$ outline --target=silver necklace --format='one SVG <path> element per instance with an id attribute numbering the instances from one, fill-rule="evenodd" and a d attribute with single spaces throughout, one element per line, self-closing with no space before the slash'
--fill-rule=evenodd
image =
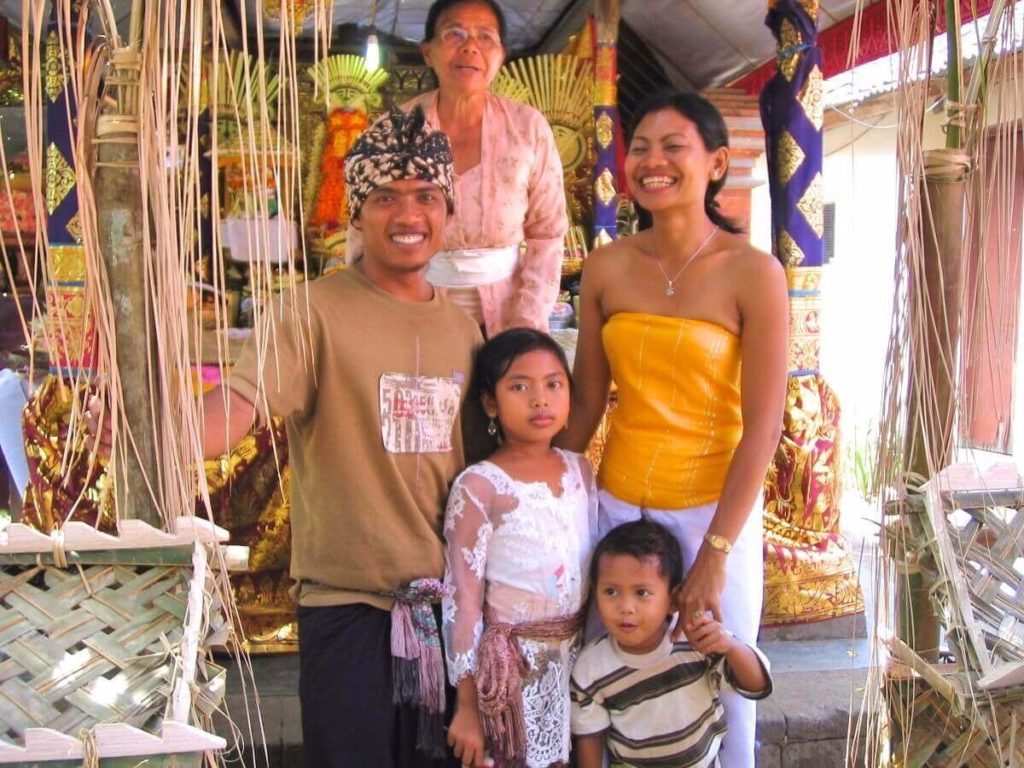
<path id="1" fill-rule="evenodd" d="M 686 260 L 674 276 L 670 280 L 665 270 L 660 259 L 656 259 L 656 263 L 665 278 L 667 285 L 665 293 L 666 297 L 672 297 L 675 293 L 675 284 L 682 273 L 689 265 L 704 249 L 709 243 L 719 229 L 717 224 L 708 236 Z"/>

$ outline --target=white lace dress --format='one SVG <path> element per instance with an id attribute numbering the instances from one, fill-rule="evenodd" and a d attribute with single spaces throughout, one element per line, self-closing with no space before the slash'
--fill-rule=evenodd
<path id="1" fill-rule="evenodd" d="M 565 465 L 558 496 L 545 483 L 518 482 L 489 461 L 470 466 L 456 479 L 449 497 L 444 528 L 446 541 L 446 580 L 452 591 L 443 604 L 443 629 L 449 678 L 453 685 L 477 669 L 477 649 L 486 621 L 518 623 L 570 615 L 580 610 L 586 595 L 587 570 L 597 531 L 597 495 L 592 471 L 584 456 L 567 451 L 559 451 Z M 542 768 L 568 760 L 570 748 L 569 675 L 579 646 L 577 638 L 561 641 L 519 640 L 519 646 L 531 669 L 523 678 L 524 718 L 527 731 L 527 768 Z"/>

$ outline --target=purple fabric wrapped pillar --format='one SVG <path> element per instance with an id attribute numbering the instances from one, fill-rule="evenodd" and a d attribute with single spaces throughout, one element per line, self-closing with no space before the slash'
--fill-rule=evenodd
<path id="1" fill-rule="evenodd" d="M 822 185 L 823 119 L 821 52 L 816 43 L 818 0 L 771 0 L 766 22 L 778 42 L 777 71 L 761 93 L 760 106 L 765 131 L 772 210 L 773 251 L 786 267 L 790 289 L 790 372 L 783 434 L 765 484 L 765 594 L 762 624 L 767 626 L 809 622 L 863 612 L 863 599 L 850 551 L 839 530 L 841 459 L 839 400 L 819 372 L 820 279 L 824 253 L 823 189 Z"/>

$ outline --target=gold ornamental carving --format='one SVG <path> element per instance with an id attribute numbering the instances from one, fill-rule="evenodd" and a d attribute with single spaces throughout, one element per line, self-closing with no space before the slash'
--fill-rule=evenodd
<path id="1" fill-rule="evenodd" d="M 47 149 L 46 174 L 46 206 L 48 212 L 51 216 L 75 185 L 75 172 L 56 145 L 51 143 Z"/>
<path id="2" fill-rule="evenodd" d="M 765 481 L 764 537 L 765 541 L 763 626 L 792 624 L 854 614 L 864 610 L 863 596 L 859 587 L 855 562 L 843 537 L 839 535 L 840 505 L 838 478 L 842 453 L 838 399 L 819 373 L 790 376 L 788 381 L 783 434 Z M 790 370 L 808 370 L 808 366 L 798 366 Z"/>
<path id="3" fill-rule="evenodd" d="M 820 336 L 807 336 L 802 338 L 791 338 L 787 354 L 787 368 L 790 373 L 801 371 L 817 370 L 820 365 Z"/>
<path id="4" fill-rule="evenodd" d="M 820 267 L 800 267 L 796 268 L 787 268 L 786 271 L 788 287 L 790 291 L 799 292 L 820 290 L 820 286 L 823 269 Z"/>
<path id="5" fill-rule="evenodd" d="M 599 200 L 605 205 L 609 205 L 616 194 L 614 179 L 609 169 L 605 168 L 598 177 L 595 183 L 595 192 Z"/>
<path id="6" fill-rule="evenodd" d="M 60 369 L 92 368 L 95 361 L 95 329 L 93 316 L 89 309 L 84 286 L 80 284 L 62 285 L 49 286 L 46 291 L 46 303 L 47 309 L 44 331 L 52 367 L 54 360 Z M 72 246 L 82 251 L 82 246 Z M 84 250 L 81 256 L 84 262 Z"/>
<path id="7" fill-rule="evenodd" d="M 803 43 L 803 38 L 800 32 L 787 20 L 783 20 L 780 30 L 780 40 L 779 44 L 781 51 L 794 50 Z M 788 81 L 792 81 L 801 55 L 797 52 L 793 52 L 778 61 L 778 67 Z"/>
<path id="8" fill-rule="evenodd" d="M 802 7 L 807 14 L 812 20 L 817 21 L 820 4 L 819 0 L 799 0 L 798 4 Z M 769 0 L 768 5 L 769 11 L 778 7 L 778 0 Z"/>
<path id="9" fill-rule="evenodd" d="M 784 185 L 788 183 L 803 162 L 806 156 L 802 148 L 787 129 L 782 135 L 779 142 L 777 159 L 780 179 Z"/>
<path id="10" fill-rule="evenodd" d="M 596 122 L 595 128 L 597 141 L 603 150 L 611 146 L 614 136 L 614 131 L 613 122 L 610 116 L 607 112 L 603 112 Z"/>
<path id="11" fill-rule="evenodd" d="M 784 265 L 791 267 L 799 266 L 805 259 L 805 255 L 796 242 L 784 228 L 779 233 L 777 240 L 778 255 Z"/>
<path id="12" fill-rule="evenodd" d="M 791 296 L 789 300 L 791 320 L 791 334 L 794 338 L 820 336 L 821 300 L 820 294 L 814 293 L 809 295 Z"/>
<path id="13" fill-rule="evenodd" d="M 816 370 L 820 367 L 820 339 L 821 299 L 820 294 L 816 294 L 791 296 L 789 300 L 790 320 L 789 368 L 790 372 Z"/>
<path id="14" fill-rule="evenodd" d="M 819 67 L 814 64 L 798 96 L 798 100 L 808 119 L 818 131 L 822 130 L 824 109 L 823 94 L 823 76 Z"/>
<path id="15" fill-rule="evenodd" d="M 64 227 L 78 245 L 82 243 L 83 236 L 81 220 L 79 214 L 75 214 Z"/>
<path id="16" fill-rule="evenodd" d="M 86 281 L 86 271 L 85 254 L 80 245 L 50 245 L 48 252 L 48 259 L 49 267 L 54 279 L 58 283 L 74 283 Z"/>
<path id="17" fill-rule="evenodd" d="M 264 18 L 270 21 L 278 21 L 287 16 L 295 27 L 301 27 L 314 10 L 315 4 L 309 0 L 269 0 L 262 5 Z"/>
<path id="18" fill-rule="evenodd" d="M 823 188 L 821 174 L 818 172 L 798 202 L 797 207 L 818 237 L 822 239 L 824 232 L 824 219 Z"/>
<path id="19" fill-rule="evenodd" d="M 56 30 L 51 30 L 47 37 L 45 53 L 45 75 L 44 80 L 46 93 L 51 102 L 56 102 L 65 87 L 65 79 L 63 71 L 61 51 L 59 39 Z"/>
<path id="20" fill-rule="evenodd" d="M 799 4 L 813 21 L 817 21 L 819 8 L 820 5 L 819 0 L 799 0 Z"/>

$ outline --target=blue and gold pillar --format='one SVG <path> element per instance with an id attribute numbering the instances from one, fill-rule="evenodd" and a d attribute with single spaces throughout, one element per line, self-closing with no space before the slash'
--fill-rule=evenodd
<path id="1" fill-rule="evenodd" d="M 79 387 L 90 387 L 96 357 L 95 326 L 86 298 L 87 272 L 73 154 L 77 108 L 73 93 L 67 87 L 66 69 L 55 14 L 49 23 L 45 43 L 44 105 L 45 113 L 45 195 L 47 247 L 45 255 L 48 275 L 45 284 L 46 317 L 44 325 L 49 356 L 49 377 L 31 396 L 22 416 L 29 480 L 21 520 L 47 533 L 58 528 L 70 519 L 86 522 L 106 532 L 115 531 L 116 519 L 106 497 L 105 461 L 95 462 L 80 429 L 71 421 L 76 399 L 81 400 L 82 394 L 73 395 L 68 382 L 77 382 Z M 65 444 L 76 441 L 68 454 Z"/>
<path id="2" fill-rule="evenodd" d="M 778 42 L 777 71 L 760 95 L 761 114 L 766 134 L 768 171 L 772 208 L 773 250 L 786 267 L 790 292 L 789 379 L 782 437 L 765 484 L 765 592 L 762 626 L 815 621 L 863 612 L 863 599 L 850 551 L 840 532 L 841 449 L 839 400 L 820 372 L 820 282 L 824 254 L 822 54 L 816 43 L 818 0 L 771 0 L 766 22 Z"/>
<path id="3" fill-rule="evenodd" d="M 620 17 L 618 0 L 599 0 L 595 15 L 595 75 L 594 98 L 595 142 L 596 157 L 594 169 L 592 247 L 597 247 L 617 238 L 618 188 L 617 146 L 620 123 L 617 106 L 617 49 L 618 27 Z"/>
<path id="4" fill-rule="evenodd" d="M 46 147 L 45 205 L 47 213 L 48 269 L 52 279 L 47 283 L 46 297 L 47 315 L 46 330 L 51 357 L 50 373 L 72 378 L 83 370 L 87 373 L 92 370 L 94 351 L 94 324 L 86 306 L 85 291 L 86 269 L 73 156 L 74 132 L 77 109 L 73 93 L 66 87 L 66 62 L 62 53 L 55 14 L 48 26 L 45 53 Z"/>

